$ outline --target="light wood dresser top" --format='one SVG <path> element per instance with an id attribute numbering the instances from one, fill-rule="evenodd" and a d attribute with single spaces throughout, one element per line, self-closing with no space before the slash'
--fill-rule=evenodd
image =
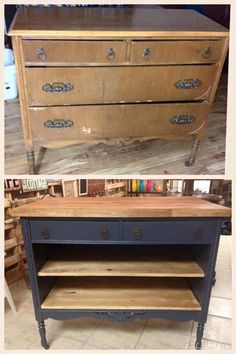
<path id="1" fill-rule="evenodd" d="M 133 198 L 129 197 L 115 198 L 91 198 L 87 197 L 73 198 L 52 198 L 48 197 L 36 202 L 25 205 L 12 209 L 12 216 L 31 217 L 107 217 L 105 218 L 114 217 L 186 217 L 230 217 L 232 209 L 222 206 L 194 197 L 145 197 Z"/>
<path id="2" fill-rule="evenodd" d="M 111 8 L 107 7 L 95 8 L 45 8 L 23 7 L 19 9 L 13 22 L 8 35 L 14 35 L 38 37 L 43 36 L 54 36 L 58 37 L 65 36 L 78 36 L 78 31 L 80 37 L 118 37 L 153 36 L 155 37 L 168 35 L 175 36 L 190 34 L 192 36 L 204 35 L 208 36 L 226 36 L 228 31 L 227 29 L 195 11 L 183 9 L 178 10 L 154 8 L 146 8 L 137 6 L 134 8 Z"/>

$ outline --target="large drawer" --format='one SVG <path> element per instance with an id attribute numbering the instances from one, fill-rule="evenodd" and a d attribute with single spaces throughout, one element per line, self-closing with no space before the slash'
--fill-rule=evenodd
<path id="1" fill-rule="evenodd" d="M 58 68 L 26 68 L 26 76 L 28 88 L 29 102 L 30 106 L 57 105 L 82 104 L 116 103 L 139 102 L 162 101 L 200 100 L 208 97 L 216 69 L 215 65 L 190 65 L 186 66 L 171 66 L 111 67 Z"/>
<path id="2" fill-rule="evenodd" d="M 200 242 L 207 242 L 211 240 L 214 236 L 214 223 L 209 221 L 187 220 L 181 221 L 183 220 L 167 221 L 163 220 L 161 221 L 154 221 L 150 222 L 144 221 L 128 221 L 123 223 L 123 239 L 126 241 L 145 241 L 149 242 L 154 241 L 159 241 L 166 242 L 170 241 L 191 243 Z"/>
<path id="3" fill-rule="evenodd" d="M 158 40 L 160 41 L 132 41 L 130 61 L 135 64 L 170 64 L 213 63 L 218 61 L 222 52 L 223 40 L 203 40 L 181 41 L 176 40 L 164 41 Z"/>
<path id="4" fill-rule="evenodd" d="M 115 221 L 80 221 L 73 219 L 70 220 L 47 219 L 42 220 L 30 218 L 30 224 L 31 236 L 33 240 L 44 241 L 57 241 L 55 240 L 64 241 L 76 240 L 85 241 L 99 241 L 120 240 L 119 223 Z"/>
<path id="5" fill-rule="evenodd" d="M 127 43 L 124 41 L 75 41 L 67 40 L 69 41 L 57 40 L 23 40 L 23 48 L 24 60 L 26 65 L 32 65 L 39 64 L 43 65 L 58 64 L 86 64 L 97 63 L 95 64 L 103 63 L 110 64 L 126 62 L 126 53 Z"/>
<path id="6" fill-rule="evenodd" d="M 33 136 L 38 139 L 63 140 L 79 139 L 81 141 L 85 140 L 113 138 L 148 137 L 179 138 L 198 132 L 205 126 L 207 119 L 210 104 L 206 103 L 166 104 L 148 104 L 104 105 L 84 106 L 42 107 L 29 109 L 30 122 Z"/>

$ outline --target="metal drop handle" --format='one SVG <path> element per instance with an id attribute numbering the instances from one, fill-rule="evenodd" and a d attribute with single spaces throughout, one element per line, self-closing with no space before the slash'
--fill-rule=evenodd
<path id="1" fill-rule="evenodd" d="M 115 52 L 113 48 L 109 48 L 106 53 L 106 58 L 109 60 L 114 60 L 115 56 Z"/>
<path id="2" fill-rule="evenodd" d="M 104 239 L 109 239 L 109 231 L 105 228 L 104 227 L 101 231 L 101 237 Z"/>
<path id="3" fill-rule="evenodd" d="M 37 51 L 37 55 L 38 59 L 42 60 L 42 61 L 46 60 L 47 56 L 47 54 L 44 48 L 42 47 L 40 47 Z"/>
<path id="4" fill-rule="evenodd" d="M 137 239 L 141 239 L 142 237 L 142 232 L 140 228 L 136 227 L 134 230 L 134 234 Z"/>
<path id="5" fill-rule="evenodd" d="M 149 59 L 151 56 L 151 52 L 150 48 L 146 47 L 148 48 L 145 48 L 143 52 L 143 56 L 145 59 Z"/>
<path id="6" fill-rule="evenodd" d="M 207 47 L 203 50 L 202 57 L 205 58 L 209 58 L 211 54 L 211 47 L 209 47 L 211 46 Z"/>

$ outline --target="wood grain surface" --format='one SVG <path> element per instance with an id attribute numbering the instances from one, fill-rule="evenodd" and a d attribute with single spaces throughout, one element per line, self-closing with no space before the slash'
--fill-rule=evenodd
<path id="1" fill-rule="evenodd" d="M 37 140 L 45 141 L 49 140 L 60 141 L 68 139 L 69 141 L 78 139 L 78 142 L 87 141 L 95 141 L 96 139 L 144 137 L 181 138 L 201 131 L 206 126 L 210 105 L 206 102 L 202 103 L 192 103 L 154 104 L 155 103 L 144 104 L 95 105 L 71 106 L 29 108 L 29 113 L 33 138 Z M 58 128 L 46 128 L 45 123 L 55 120 L 59 121 L 68 120 L 73 121 L 73 126 L 64 129 Z M 177 116 L 193 117 L 194 121 L 188 124 L 173 124 L 170 120 Z"/>
<path id="2" fill-rule="evenodd" d="M 195 11 L 183 9 L 179 10 L 137 7 L 133 8 L 56 8 L 52 9 L 48 8 L 20 8 L 9 31 L 9 35 L 18 35 L 31 37 L 50 36 L 73 36 L 82 38 L 85 37 L 124 37 L 147 36 L 151 37 L 156 36 L 170 35 L 175 36 L 181 35 L 208 36 L 227 36 L 227 29 Z"/>
<path id="3" fill-rule="evenodd" d="M 53 68 L 26 68 L 26 77 L 28 89 L 29 106 L 36 106 L 55 105 L 86 104 L 122 103 L 131 102 L 170 101 L 176 101 L 199 100 L 207 99 L 210 93 L 216 69 L 215 65 L 190 65 L 186 66 L 169 66 L 113 67 Z M 73 89 L 64 93 L 53 93 L 47 92 L 42 88 L 47 84 L 53 83 L 63 83 L 72 85 Z M 195 80 L 199 80 L 200 83 L 198 87 L 191 89 L 183 89 L 176 86 L 177 82 L 186 79 Z"/>
<path id="4" fill-rule="evenodd" d="M 127 250 L 123 248 L 119 255 L 116 251 L 106 252 L 99 249 L 84 255 L 82 252 L 70 252 L 56 255 L 49 259 L 38 272 L 38 276 L 108 276 L 112 277 L 116 276 L 147 277 L 204 277 L 204 273 L 200 266 L 191 257 L 180 251 L 171 252 L 166 252 L 162 248 L 162 253 L 160 252 L 153 255 L 143 251 L 143 246 L 138 249 Z"/>
<path id="5" fill-rule="evenodd" d="M 154 197 L 136 198 L 125 197 L 119 198 L 89 198 L 85 197 L 75 198 L 52 198 L 48 197 L 36 202 L 27 205 L 12 209 L 11 214 L 14 216 L 57 217 L 144 217 L 229 217 L 232 209 L 197 198 L 191 197 L 164 197 L 152 198 Z"/>
<path id="6" fill-rule="evenodd" d="M 116 309 L 122 310 L 133 309 L 158 310 L 201 310 L 201 307 L 197 300 L 188 286 L 187 282 L 183 278 L 176 279 L 126 278 L 99 278 L 93 277 L 85 278 L 67 278 L 62 277 L 56 283 L 40 307 L 43 309 Z"/>

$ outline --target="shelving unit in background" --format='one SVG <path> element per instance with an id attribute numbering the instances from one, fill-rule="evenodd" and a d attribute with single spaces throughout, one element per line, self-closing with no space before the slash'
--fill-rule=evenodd
<path id="1" fill-rule="evenodd" d="M 127 196 L 127 184 L 128 184 L 126 179 L 108 179 L 106 180 L 105 181 L 105 196 L 108 197 L 120 197 Z"/>

